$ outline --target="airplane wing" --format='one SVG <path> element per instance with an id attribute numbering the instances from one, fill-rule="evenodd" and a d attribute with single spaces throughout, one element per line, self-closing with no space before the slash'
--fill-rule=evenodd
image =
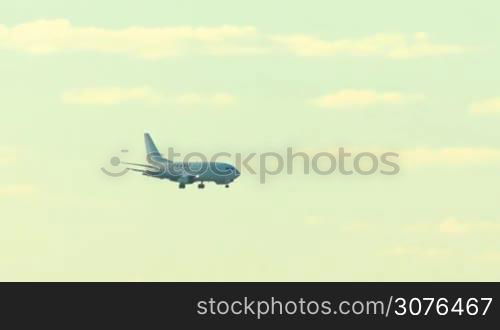
<path id="1" fill-rule="evenodd" d="M 180 178 L 178 180 L 179 183 L 189 184 L 194 182 L 197 177 L 197 176 L 184 172 Z"/>

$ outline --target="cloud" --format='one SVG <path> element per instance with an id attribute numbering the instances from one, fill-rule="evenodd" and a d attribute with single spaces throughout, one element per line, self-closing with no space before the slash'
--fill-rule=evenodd
<path id="1" fill-rule="evenodd" d="M 33 194 L 36 190 L 34 186 L 33 185 L 23 184 L 14 184 L 12 185 L 8 185 L 0 186 L 0 197 L 7 197 L 18 196 L 29 195 Z"/>
<path id="2" fill-rule="evenodd" d="M 446 219 L 440 223 L 438 225 L 439 232 L 447 234 L 463 234 L 467 232 L 470 228 L 470 224 L 465 224 L 467 223 L 460 222 L 454 218 L 450 218 Z"/>
<path id="3" fill-rule="evenodd" d="M 305 217 L 304 222 L 306 225 L 310 225 L 312 226 L 317 225 L 321 225 L 325 223 L 325 218 L 321 216 L 311 215 Z"/>
<path id="4" fill-rule="evenodd" d="M 145 58 L 158 58 L 181 55 L 188 53 L 205 53 L 209 54 L 220 53 L 230 54 L 237 53 L 242 54 L 246 52 L 247 47 L 239 45 L 239 42 L 254 38 L 258 34 L 253 26 L 233 26 L 227 25 L 216 27 L 196 27 L 186 26 L 164 27 L 142 27 L 136 26 L 119 29 L 102 28 L 89 26 L 83 27 L 74 26 L 67 19 L 55 19 L 53 20 L 39 20 L 10 27 L 0 24 L 0 48 L 15 49 L 37 54 L 67 51 L 94 51 L 104 53 L 125 53 Z M 254 48 L 248 49 L 254 52 Z"/>
<path id="5" fill-rule="evenodd" d="M 476 259 L 485 262 L 492 262 L 496 263 L 500 262 L 500 251 L 491 251 L 480 254 Z"/>
<path id="6" fill-rule="evenodd" d="M 13 26 L 0 25 L 0 48 L 23 51 L 35 54 L 43 54 L 63 52 L 88 51 L 113 54 L 118 53 L 127 54 L 147 59 L 156 59 L 175 56 L 194 54 L 217 56 L 242 55 L 255 55 L 278 52 L 282 50 L 300 56 L 328 56 L 343 55 L 366 56 L 379 56 L 398 59 L 455 54 L 464 52 L 464 47 L 457 45 L 433 43 L 425 33 L 416 33 L 412 35 L 383 33 L 359 39 L 343 39 L 328 41 L 304 34 L 280 35 L 271 35 L 259 32 L 254 26 L 244 26 L 226 25 L 211 27 L 177 26 L 163 26 L 155 27 L 133 26 L 121 28 L 106 28 L 90 26 L 76 26 L 66 19 L 53 19 L 51 20 L 37 20 Z"/>
<path id="7" fill-rule="evenodd" d="M 372 90 L 365 90 L 343 89 L 320 97 L 312 100 L 313 104 L 321 108 L 356 108 L 380 105 L 388 105 L 401 104 L 414 101 L 422 98 L 421 96 L 410 94 L 404 94 L 396 92 L 379 92 Z"/>
<path id="8" fill-rule="evenodd" d="M 475 114 L 500 114 L 500 98 L 491 98 L 478 102 L 477 102 L 471 105 L 471 112 Z"/>
<path id="9" fill-rule="evenodd" d="M 451 216 L 435 221 L 423 221 L 405 224 L 395 227 L 392 225 L 378 221 L 374 221 L 354 222 L 341 227 L 346 231 L 358 233 L 372 233 L 386 232 L 389 230 L 395 230 L 403 232 L 433 234 L 455 235 L 478 234 L 495 234 L 500 233 L 500 221 L 491 220 L 469 219 L 461 219 Z"/>
<path id="10" fill-rule="evenodd" d="M 451 256 L 451 252 L 449 250 L 441 248 L 426 247 L 412 246 L 397 246 L 384 252 L 384 255 L 395 257 L 411 257 L 432 258 L 441 258 Z"/>
<path id="11" fill-rule="evenodd" d="M 496 162 L 500 161 L 500 149 L 490 148 L 417 148 L 413 149 L 400 151 L 400 159 L 412 166 L 423 165 L 467 165 L 472 164 Z"/>
<path id="12" fill-rule="evenodd" d="M 157 102 L 161 99 L 160 95 L 155 92 L 149 87 L 127 88 L 113 87 L 108 88 L 89 88 L 67 91 L 62 96 L 62 101 L 67 104 L 96 105 L 113 105 L 131 102 L 138 102 L 153 103 Z"/>
<path id="13" fill-rule="evenodd" d="M 379 224 L 375 224 L 371 222 L 362 222 L 358 221 L 356 222 L 352 222 L 342 226 L 342 229 L 348 232 L 355 233 L 369 233 L 374 231 L 380 229 L 380 225 Z"/>
<path id="14" fill-rule="evenodd" d="M 197 105 L 212 105 L 227 106 L 235 103 L 236 98 L 232 95 L 225 93 L 206 94 L 194 93 L 189 93 L 187 94 L 183 94 L 176 97 L 176 104 L 192 106 Z"/>
<path id="15" fill-rule="evenodd" d="M 435 223 L 417 223 L 405 226 L 406 230 L 413 232 L 437 233 L 441 234 L 450 235 L 483 234 L 490 233 L 496 233 L 500 232 L 500 221 L 470 220 L 462 220 L 455 217 L 448 217 Z"/>
<path id="16" fill-rule="evenodd" d="M 100 105 L 109 106 L 133 102 L 153 104 L 171 102 L 181 105 L 190 106 L 198 105 L 227 106 L 234 104 L 236 101 L 236 97 L 228 93 L 189 93 L 178 95 L 170 95 L 157 91 L 150 87 L 137 87 L 131 88 L 111 87 L 105 88 L 86 88 L 73 90 L 63 93 L 61 98 L 63 102 L 67 104 L 90 105 Z"/>
<path id="17" fill-rule="evenodd" d="M 298 34 L 296 35 L 281 35 L 271 37 L 271 40 L 284 47 L 293 53 L 299 56 L 327 56 L 342 55 L 365 56 L 377 56 L 400 59 L 456 54 L 464 52 L 464 48 L 458 45 L 444 44 L 440 44 L 431 42 L 427 34 L 420 32 L 413 35 L 395 34 L 387 34 L 381 33 L 369 37 L 357 39 L 341 39 L 334 41 L 327 41 L 311 36 Z"/>

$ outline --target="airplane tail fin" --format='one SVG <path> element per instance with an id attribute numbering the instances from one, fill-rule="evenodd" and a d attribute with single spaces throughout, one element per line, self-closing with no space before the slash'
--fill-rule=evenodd
<path id="1" fill-rule="evenodd" d="M 167 159 L 163 158 L 161 154 L 155 144 L 149 133 L 145 133 L 144 135 L 146 150 L 148 160 L 149 159 L 161 160 L 165 160 Z"/>
<path id="2" fill-rule="evenodd" d="M 151 137 L 149 133 L 145 133 L 144 136 L 145 141 L 146 151 L 148 155 L 154 154 L 155 155 L 160 155 L 160 153 Z"/>

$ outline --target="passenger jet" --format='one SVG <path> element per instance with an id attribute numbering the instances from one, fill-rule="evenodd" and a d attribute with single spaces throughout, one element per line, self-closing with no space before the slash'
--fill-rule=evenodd
<path id="1" fill-rule="evenodd" d="M 140 169 L 128 167 L 129 170 L 139 172 L 146 176 L 162 179 L 167 179 L 178 183 L 180 189 L 184 189 L 189 184 L 199 182 L 198 189 L 205 189 L 205 182 L 214 182 L 219 185 L 224 185 L 227 189 L 231 183 L 240 176 L 240 172 L 232 165 L 226 163 L 216 162 L 174 162 L 168 159 L 164 158 L 157 148 L 149 134 L 145 132 L 144 136 L 147 155 L 147 159 L 149 165 L 136 163 L 122 162 L 123 164 L 144 167 Z"/>

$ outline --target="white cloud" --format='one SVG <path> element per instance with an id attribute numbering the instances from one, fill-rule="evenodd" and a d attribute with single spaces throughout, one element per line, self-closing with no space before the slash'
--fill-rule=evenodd
<path id="1" fill-rule="evenodd" d="M 471 109 L 472 113 L 477 114 L 500 114 L 500 98 L 490 98 L 492 99 L 488 99 L 477 102 L 471 105 Z"/>
<path id="2" fill-rule="evenodd" d="M 34 186 L 33 185 L 23 184 L 15 184 L 11 185 L 8 185 L 0 186 L 0 197 L 8 197 L 17 196 L 28 195 L 33 194 L 36 190 Z"/>
<path id="3" fill-rule="evenodd" d="M 422 97 L 417 95 L 394 92 L 379 92 L 372 90 L 366 90 L 344 89 L 320 97 L 312 100 L 312 103 L 317 106 L 323 108 L 343 108 L 364 107 L 378 105 L 387 105 L 400 104 L 415 101 L 421 99 Z"/>
<path id="4" fill-rule="evenodd" d="M 490 148 L 417 148 L 413 149 L 400 151 L 400 159 L 408 164 L 412 166 L 421 165 L 463 165 L 483 163 L 496 162 L 500 161 L 500 149 Z"/>
<path id="5" fill-rule="evenodd" d="M 95 51 L 105 53 L 126 53 L 146 58 L 159 58 L 180 55 L 187 53 L 245 53 L 246 46 L 240 46 L 239 42 L 251 39 L 257 35 L 256 28 L 249 26 L 193 27 L 189 26 L 161 27 L 142 27 L 136 26 L 119 29 L 102 28 L 89 26 L 83 27 L 74 26 L 68 20 L 62 19 L 39 20 L 22 24 L 12 27 L 0 25 L 0 48 L 14 49 L 34 53 L 51 53 L 65 51 Z"/>
<path id="6" fill-rule="evenodd" d="M 258 32 L 254 26 L 239 26 L 227 25 L 211 27 L 177 26 L 165 26 L 153 27 L 133 26 L 121 28 L 106 28 L 90 26 L 76 26 L 66 19 L 53 19 L 51 20 L 37 20 L 13 26 L 0 25 L 0 48 L 18 50 L 38 54 L 78 51 L 91 51 L 103 53 L 123 53 L 148 59 L 153 59 L 190 54 L 198 54 L 218 56 L 237 55 L 256 55 L 278 51 L 282 49 L 293 54 L 303 56 L 330 56 L 339 55 L 370 56 L 380 56 L 397 59 L 430 56 L 439 56 L 464 52 L 463 46 L 437 43 L 431 42 L 426 34 L 421 32 L 412 35 L 398 34 L 376 34 L 365 38 L 328 41 L 302 34 L 284 35 L 269 35 Z"/>
<path id="7" fill-rule="evenodd" d="M 149 87 L 137 87 L 131 88 L 109 87 L 107 88 L 86 88 L 73 90 L 63 93 L 62 98 L 63 102 L 69 104 L 92 105 L 105 105 L 109 106 L 133 102 L 148 103 L 155 104 L 172 102 L 179 105 L 192 106 L 197 105 L 228 106 L 236 103 L 236 97 L 228 93 L 189 93 L 177 95 L 168 95 Z"/>
<path id="8" fill-rule="evenodd" d="M 290 51 L 299 56 L 326 56 L 343 55 L 366 56 L 379 56 L 400 59 L 455 54 L 464 52 L 464 47 L 456 45 L 434 43 L 430 41 L 426 33 L 420 32 L 410 36 L 402 34 L 378 34 L 369 37 L 357 39 L 341 39 L 333 41 L 326 41 L 312 36 L 304 35 L 283 35 L 271 37 L 271 40 L 283 46 Z"/>
<path id="9" fill-rule="evenodd" d="M 148 87 L 128 88 L 110 87 L 108 88 L 89 88 L 67 91 L 62 96 L 62 102 L 69 104 L 96 105 L 113 105 L 131 102 L 139 102 L 154 103 L 161 100 L 161 96 Z"/>

